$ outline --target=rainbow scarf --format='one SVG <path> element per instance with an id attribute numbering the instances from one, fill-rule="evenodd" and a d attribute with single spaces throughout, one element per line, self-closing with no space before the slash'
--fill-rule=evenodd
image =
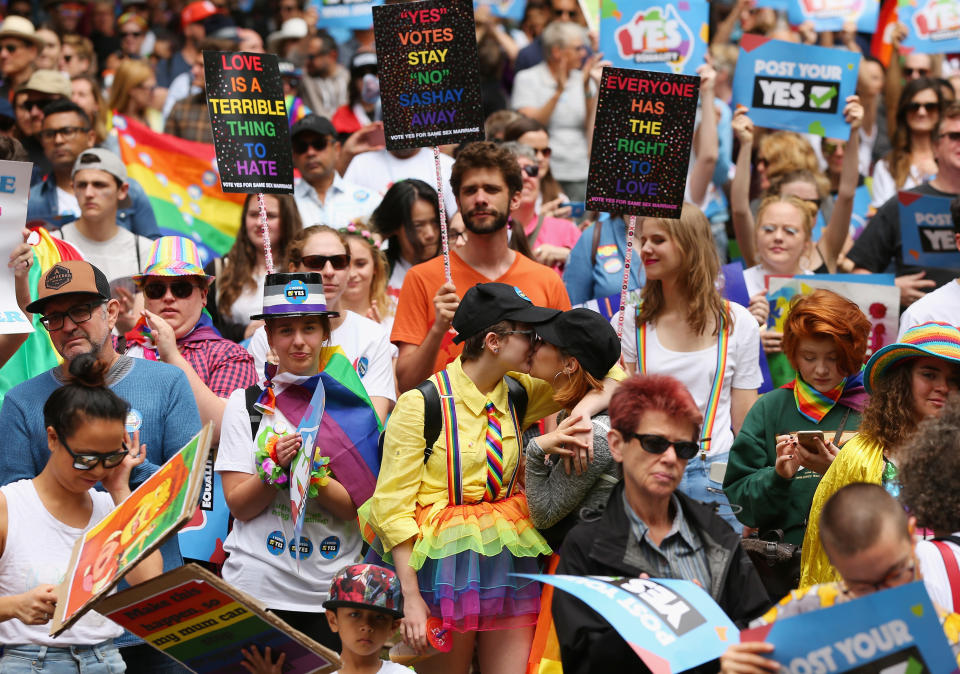
<path id="1" fill-rule="evenodd" d="M 144 317 L 140 317 L 132 330 L 125 335 L 128 344 L 136 344 L 142 347 L 145 359 L 157 361 L 157 355 L 155 339 Z M 213 326 L 211 318 L 204 312 L 191 331 L 177 340 L 178 349 L 182 344 L 205 341 L 212 339 L 222 339 L 221 335 Z"/>
<path id="2" fill-rule="evenodd" d="M 798 412 L 803 416 L 813 422 L 819 424 L 838 402 L 858 412 L 862 412 L 868 398 L 863 383 L 862 373 L 858 373 L 849 377 L 844 378 L 837 386 L 825 393 L 819 391 L 807 383 L 798 375 L 795 380 L 787 384 L 782 388 L 793 389 Z"/>

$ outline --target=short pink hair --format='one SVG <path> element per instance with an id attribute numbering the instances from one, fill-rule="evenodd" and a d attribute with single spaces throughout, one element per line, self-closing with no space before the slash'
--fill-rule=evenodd
<path id="1" fill-rule="evenodd" d="M 693 425 L 695 430 L 695 437 L 699 436 L 702 415 L 688 390 L 679 380 L 666 375 L 636 375 L 621 383 L 612 396 L 608 409 L 612 427 L 621 433 L 631 434 L 635 432 L 644 414 L 649 411 L 661 411 L 675 418 L 687 421 Z"/>

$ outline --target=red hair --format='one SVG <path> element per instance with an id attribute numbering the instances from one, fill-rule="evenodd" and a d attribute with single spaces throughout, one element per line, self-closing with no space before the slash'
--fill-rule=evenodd
<path id="1" fill-rule="evenodd" d="M 620 432 L 629 434 L 635 432 L 644 414 L 649 411 L 660 411 L 674 418 L 687 421 L 694 426 L 694 436 L 699 437 L 699 428 L 702 421 L 702 415 L 688 390 L 679 380 L 666 375 L 635 375 L 620 384 L 612 396 L 608 409 L 612 427 Z"/>
<path id="2" fill-rule="evenodd" d="M 838 368 L 846 377 L 859 371 L 864 363 L 871 323 L 856 304 L 831 291 L 819 289 L 809 295 L 797 297 L 791 304 L 791 309 L 784 325 L 782 348 L 792 367 L 797 370 L 797 353 L 801 339 L 831 338 L 838 353 Z"/>

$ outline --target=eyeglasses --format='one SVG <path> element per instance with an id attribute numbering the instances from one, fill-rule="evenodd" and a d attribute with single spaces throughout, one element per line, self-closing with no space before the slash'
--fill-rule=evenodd
<path id="1" fill-rule="evenodd" d="M 163 298 L 169 289 L 175 298 L 180 299 L 185 299 L 191 296 L 194 290 L 198 286 L 188 281 L 177 281 L 172 283 L 156 282 L 145 284 L 143 288 L 144 295 L 149 299 L 156 300 Z"/>
<path id="2" fill-rule="evenodd" d="M 523 171 L 528 177 L 533 178 L 538 177 L 539 173 L 539 166 L 535 164 L 531 165 L 528 165 L 521 167 Z"/>
<path id="3" fill-rule="evenodd" d="M 916 575 L 916 560 L 911 556 L 892 570 L 878 582 L 858 581 L 844 582 L 845 592 L 860 596 L 887 588 L 895 587 L 915 579 Z"/>
<path id="4" fill-rule="evenodd" d="M 306 153 L 310 147 L 319 152 L 325 151 L 330 142 L 330 138 L 326 136 L 321 136 L 310 141 L 302 139 L 297 139 L 292 141 L 292 148 L 294 153 L 299 154 Z"/>
<path id="5" fill-rule="evenodd" d="M 39 134 L 42 141 L 51 141 L 56 140 L 57 136 L 61 136 L 68 141 L 72 140 L 78 133 L 87 132 L 89 129 L 85 127 L 75 126 L 69 126 L 53 129 L 48 129 L 42 130 Z"/>
<path id="6" fill-rule="evenodd" d="M 125 443 L 122 444 L 123 449 L 104 454 L 100 453 L 75 453 L 68 445 L 65 439 L 62 435 L 58 434 L 58 438 L 60 442 L 73 459 L 73 467 L 78 470 L 86 471 L 94 468 L 101 462 L 105 468 L 110 469 L 116 467 L 122 462 L 129 451 Z"/>
<path id="7" fill-rule="evenodd" d="M 570 19 L 576 18 L 577 14 L 576 10 L 558 9 L 553 9 L 553 15 L 558 18 L 565 17 L 572 18 Z"/>
<path id="8" fill-rule="evenodd" d="M 908 113 L 917 113 L 922 108 L 928 114 L 939 111 L 940 107 L 940 104 L 935 102 L 927 102 L 923 103 L 915 102 L 907 103 L 906 109 Z"/>
<path id="9" fill-rule="evenodd" d="M 145 31 L 120 31 L 121 39 L 123 39 L 131 37 L 135 38 L 139 38 L 145 35 Z"/>
<path id="10" fill-rule="evenodd" d="M 31 111 L 34 109 L 39 109 L 41 110 L 54 99 L 45 98 L 43 99 L 28 99 L 22 102 L 19 106 L 22 111 Z"/>
<path id="11" fill-rule="evenodd" d="M 0 44 L 0 50 L 5 51 L 11 54 L 15 53 L 19 49 L 21 45 L 14 43 L 6 43 L 4 44 Z"/>
<path id="12" fill-rule="evenodd" d="M 98 307 L 106 302 L 100 300 L 73 306 L 65 312 L 57 312 L 41 316 L 39 320 L 48 332 L 56 331 L 63 328 L 64 320 L 67 316 L 76 326 L 90 320 L 94 308 Z"/>
<path id="13" fill-rule="evenodd" d="M 467 242 L 467 234 L 465 230 L 448 230 L 448 239 L 456 244 L 465 243 Z"/>
<path id="14" fill-rule="evenodd" d="M 788 236 L 794 237 L 799 235 L 801 231 L 799 228 L 791 226 L 783 226 L 771 225 L 767 224 L 760 227 L 761 232 L 768 235 L 773 234 L 782 229 L 784 233 Z"/>
<path id="15" fill-rule="evenodd" d="M 531 330 L 513 330 L 502 333 L 502 336 L 517 335 L 526 336 L 532 346 L 538 346 L 543 339 L 537 334 L 535 330 L 529 329 Z"/>
<path id="16" fill-rule="evenodd" d="M 822 143 L 822 150 L 825 155 L 832 155 L 839 150 L 846 148 L 846 141 L 841 141 L 837 142 L 824 140 Z"/>
<path id="17" fill-rule="evenodd" d="M 300 263 L 307 268 L 316 271 L 322 270 L 326 265 L 328 261 L 334 270 L 342 270 L 347 268 L 350 263 L 350 255 L 346 254 L 330 255 L 311 255 L 303 256 Z"/>
<path id="18" fill-rule="evenodd" d="M 533 148 L 536 155 L 540 155 L 545 158 L 549 158 L 552 154 L 552 150 L 549 146 L 545 148 Z"/>
<path id="19" fill-rule="evenodd" d="M 946 138 L 952 142 L 960 142 L 960 132 L 945 132 L 940 134 L 940 138 Z"/>
<path id="20" fill-rule="evenodd" d="M 919 77 L 927 77 L 929 73 L 929 69 L 923 68 L 903 68 L 903 71 L 907 77 L 912 77 L 915 75 Z"/>
<path id="21" fill-rule="evenodd" d="M 646 452 L 659 455 L 664 453 L 669 447 L 673 447 L 676 454 L 679 459 L 688 460 L 694 457 L 700 450 L 700 443 L 692 441 L 682 441 L 674 442 L 660 435 L 652 434 L 639 434 L 635 433 L 621 432 L 622 436 L 627 442 L 635 438 L 639 441 L 641 446 Z"/>
<path id="22" fill-rule="evenodd" d="M 819 198 L 811 198 L 795 197 L 803 201 L 812 204 L 819 210 L 821 206 L 822 200 Z"/>

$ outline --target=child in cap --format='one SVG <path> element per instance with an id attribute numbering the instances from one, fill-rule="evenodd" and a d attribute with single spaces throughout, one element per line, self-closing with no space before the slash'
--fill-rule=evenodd
<path id="1" fill-rule="evenodd" d="M 392 570 L 371 564 L 358 564 L 342 568 L 334 577 L 330 587 L 329 599 L 323 603 L 330 629 L 341 637 L 342 649 L 340 655 L 342 663 L 341 674 L 410 674 L 410 670 L 396 663 L 382 660 L 380 656 L 385 642 L 399 629 L 403 602 L 399 581 Z"/>

